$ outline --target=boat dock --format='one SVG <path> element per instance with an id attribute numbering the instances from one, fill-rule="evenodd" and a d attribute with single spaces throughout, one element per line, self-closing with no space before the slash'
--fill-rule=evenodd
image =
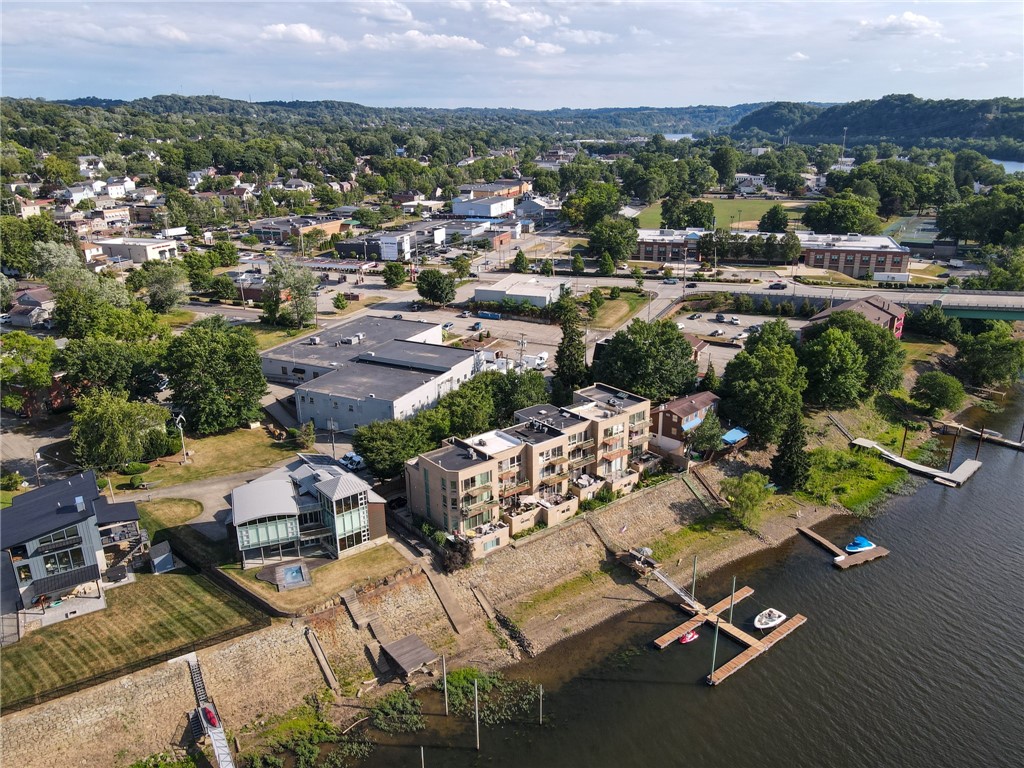
<path id="1" fill-rule="evenodd" d="M 916 474 L 931 477 L 934 481 L 953 487 L 962 486 L 983 465 L 980 461 L 969 459 L 964 461 L 952 472 L 936 469 L 904 458 L 889 451 L 874 441 L 863 438 L 857 438 L 851 441 L 851 445 L 860 448 L 866 448 L 875 450 L 888 462 L 906 469 Z M 986 436 L 986 440 L 990 439 Z"/>
<path id="2" fill-rule="evenodd" d="M 809 528 L 800 527 L 796 530 L 834 555 L 833 564 L 842 570 L 889 555 L 890 551 L 877 545 L 872 549 L 853 554 L 848 554 L 842 549 Z"/>
<path id="3" fill-rule="evenodd" d="M 708 608 L 695 600 L 682 603 L 679 608 L 694 614 L 692 618 L 667 632 L 654 640 L 654 644 L 659 650 L 663 650 L 688 632 L 708 623 L 716 627 L 718 631 L 727 635 L 746 647 L 738 656 L 715 670 L 705 680 L 711 685 L 717 685 L 754 659 L 762 654 L 805 622 L 807 618 L 798 614 L 789 619 L 765 637 L 759 639 L 720 617 L 722 613 L 740 601 L 752 595 L 755 591 L 748 586 L 744 586 L 729 597 L 723 599 Z"/>
<path id="4" fill-rule="evenodd" d="M 939 422 L 942 434 L 952 434 L 963 435 L 973 438 L 977 440 L 982 439 L 982 432 L 955 422 Z M 1000 435 L 994 434 L 991 430 L 986 430 L 984 436 L 984 442 L 1014 449 L 1020 451 L 1024 451 L 1024 442 L 1013 441 Z"/>

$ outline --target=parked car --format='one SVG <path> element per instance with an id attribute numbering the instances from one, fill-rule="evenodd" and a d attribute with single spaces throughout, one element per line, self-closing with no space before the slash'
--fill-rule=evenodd
<path id="1" fill-rule="evenodd" d="M 741 322 L 738 317 L 734 316 L 729 320 L 729 324 L 736 326 L 742 325 L 741 324 Z"/>
<path id="2" fill-rule="evenodd" d="M 401 313 L 397 313 L 392 315 L 392 319 L 399 320 L 403 319 L 403 315 Z"/>
<path id="3" fill-rule="evenodd" d="M 457 316 L 459 318 L 465 318 L 470 317 L 470 313 L 467 311 L 462 311 L 464 312 L 460 312 Z"/>
<path id="4" fill-rule="evenodd" d="M 354 452 L 350 451 L 340 460 L 341 466 L 351 472 L 359 471 L 365 467 L 365 462 L 363 458 Z"/>
<path id="5" fill-rule="evenodd" d="M 697 284 L 693 282 L 690 282 L 685 285 L 686 288 L 698 288 Z"/>
<path id="6" fill-rule="evenodd" d="M 403 508 L 409 503 L 405 496 L 397 496 L 387 501 L 387 508 L 390 510 L 395 510 Z"/>
<path id="7" fill-rule="evenodd" d="M 715 317 L 715 321 L 720 322 L 726 322 L 726 316 L 722 313 L 717 313 Z"/>
<path id="8" fill-rule="evenodd" d="M 724 331 L 720 329 L 716 329 L 709 334 L 709 335 L 713 337 L 720 337 L 725 335 Z"/>
<path id="9" fill-rule="evenodd" d="M 483 328 L 483 323 L 479 321 L 477 321 L 471 326 L 471 330 L 474 331 L 482 331 L 484 327 Z"/>
<path id="10" fill-rule="evenodd" d="M 452 330 L 454 327 L 454 323 L 452 322 L 447 322 L 442 325 L 442 330 L 447 332 Z"/>
<path id="11" fill-rule="evenodd" d="M 772 283 L 769 287 L 769 289 L 774 290 L 782 290 L 786 289 L 786 285 L 784 283 L 780 283 Z"/>
<path id="12" fill-rule="evenodd" d="M 646 275 L 657 275 L 659 274 L 661 270 L 657 269 L 650 269 L 646 270 Z"/>
<path id="13" fill-rule="evenodd" d="M 741 341 L 749 338 L 749 334 L 745 332 L 741 332 L 733 336 L 732 339 L 735 341 Z"/>
<path id="14" fill-rule="evenodd" d="M 692 320 L 699 319 L 703 317 L 702 313 L 696 312 L 691 314 L 687 317 L 687 319 Z"/>
<path id="15" fill-rule="evenodd" d="M 678 284 L 678 280 L 674 278 L 668 278 L 664 280 L 664 284 L 667 285 L 674 285 Z"/>
<path id="16" fill-rule="evenodd" d="M 11 324 L 11 317 L 9 313 L 0 314 L 0 324 Z"/>

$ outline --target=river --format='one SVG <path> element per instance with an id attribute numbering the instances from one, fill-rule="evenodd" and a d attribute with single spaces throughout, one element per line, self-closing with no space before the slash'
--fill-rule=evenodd
<path id="1" fill-rule="evenodd" d="M 1010 174 L 1018 172 L 1024 172 L 1024 162 L 1014 161 L 1000 160 L 989 158 L 992 162 L 1003 166 L 1006 173 Z"/>
<path id="2" fill-rule="evenodd" d="M 744 626 L 767 605 L 809 617 L 804 626 L 714 689 L 703 683 L 711 664 L 713 632 L 705 628 L 696 642 L 653 651 L 649 641 L 681 621 L 683 615 L 663 604 L 647 604 L 557 646 L 509 672 L 545 683 L 545 727 L 524 723 L 481 731 L 482 753 L 475 753 L 472 726 L 431 717 L 432 728 L 400 745 L 379 747 L 366 766 L 420 766 L 419 745 L 425 745 L 425 764 L 431 768 L 478 765 L 541 768 L 560 766 L 607 768 L 692 765 L 729 768 L 796 766 L 934 768 L 938 766 L 1020 766 L 1024 734 L 1024 609 L 1024 453 L 987 444 L 981 449 L 982 470 L 961 490 L 924 482 L 913 496 L 893 499 L 871 520 L 836 519 L 818 529 L 839 544 L 860 533 L 891 550 L 890 557 L 842 572 L 832 567 L 827 553 L 802 538 L 738 563 L 698 584 L 698 597 L 709 603 L 728 594 L 732 575 L 756 590 L 753 596 L 737 605 L 735 623 Z M 1000 414 L 979 413 L 986 425 L 1016 439 L 1024 422 L 1024 397 Z M 740 651 L 732 641 L 719 638 L 718 665 Z M 955 462 L 975 456 L 976 442 L 960 440 Z M 438 701 L 429 699 L 425 708 L 437 712 Z"/>

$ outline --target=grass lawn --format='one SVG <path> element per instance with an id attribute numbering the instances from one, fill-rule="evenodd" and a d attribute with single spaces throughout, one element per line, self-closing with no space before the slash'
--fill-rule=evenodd
<path id="1" fill-rule="evenodd" d="M 107 609 L 34 631 L 17 643 L 4 648 L 0 656 L 0 692 L 4 704 L 117 669 L 127 663 L 170 651 L 222 632 L 248 625 L 255 615 L 252 609 L 197 573 L 179 572 L 161 575 L 138 574 L 136 582 L 107 591 Z"/>
<path id="2" fill-rule="evenodd" d="M 186 326 L 192 323 L 195 319 L 196 313 L 188 310 L 179 308 L 165 314 L 158 315 L 158 321 L 171 328 L 178 328 Z"/>
<path id="3" fill-rule="evenodd" d="M 625 568 L 610 562 L 603 562 L 598 570 L 587 570 L 552 587 L 532 595 L 528 599 L 518 604 L 513 612 L 513 619 L 520 625 L 534 614 L 542 610 L 552 604 L 564 599 L 572 599 L 601 585 L 610 584 L 617 569 L 622 573 L 628 573 Z"/>
<path id="4" fill-rule="evenodd" d="M 250 330 L 256 338 L 258 346 L 261 351 L 271 348 L 289 341 L 315 333 L 317 328 L 309 328 L 301 330 L 284 328 L 265 324 L 260 322 L 253 323 L 240 323 L 235 327 L 241 327 Z M 350 306 L 356 302 L 350 302 Z"/>
<path id="5" fill-rule="evenodd" d="M 910 368 L 920 362 L 934 363 L 936 357 L 940 354 L 946 354 L 951 355 L 955 353 L 955 346 L 945 342 L 907 334 L 900 340 L 907 354 L 905 368 Z"/>
<path id="6" fill-rule="evenodd" d="M 666 561 L 684 551 L 690 554 L 697 554 L 709 544 L 722 538 L 722 534 L 739 530 L 739 527 L 724 509 L 713 514 L 704 516 L 690 524 L 667 534 L 647 544 L 653 551 L 653 557 L 659 561 Z"/>
<path id="7" fill-rule="evenodd" d="M 731 223 L 746 222 L 748 228 L 755 228 L 762 215 L 779 201 L 750 198 L 746 199 L 702 198 L 714 204 L 717 228 L 728 229 Z M 643 210 L 638 218 L 638 227 L 654 229 L 660 228 L 661 218 L 661 203 L 660 201 Z M 779 203 L 786 208 L 789 218 L 794 221 L 801 217 L 806 207 L 806 203 L 798 201 L 783 201 Z"/>
<path id="8" fill-rule="evenodd" d="M 209 539 L 186 523 L 202 513 L 204 506 L 195 500 L 167 498 L 137 504 L 142 524 L 147 531 L 153 544 L 169 539 L 175 551 L 183 552 L 201 565 L 217 565 L 230 560 L 234 554 L 228 541 L 220 542 Z"/>
<path id="9" fill-rule="evenodd" d="M 591 324 L 594 329 L 608 330 L 617 328 L 643 308 L 648 303 L 648 298 L 644 295 L 628 292 L 622 292 L 619 299 L 607 299 L 598 311 L 597 316 Z"/>
<path id="10" fill-rule="evenodd" d="M 157 461 L 144 477 L 147 482 L 155 486 L 164 487 L 269 466 L 292 456 L 299 448 L 291 441 L 276 442 L 262 429 L 238 429 L 231 432 L 203 438 L 191 438 L 186 435 L 186 448 L 191 454 L 187 465 L 180 465 L 180 453 Z M 128 478 L 114 472 L 111 476 L 116 487 L 127 482 Z"/>
<path id="11" fill-rule="evenodd" d="M 283 611 L 300 612 L 305 608 L 321 603 L 345 589 L 378 580 L 395 573 L 409 564 L 390 544 L 383 544 L 350 557 L 335 561 L 310 572 L 313 582 L 313 586 L 278 593 L 276 586 L 256 579 L 259 568 L 251 568 L 244 571 L 236 564 L 222 566 L 221 570 L 250 590 Z"/>

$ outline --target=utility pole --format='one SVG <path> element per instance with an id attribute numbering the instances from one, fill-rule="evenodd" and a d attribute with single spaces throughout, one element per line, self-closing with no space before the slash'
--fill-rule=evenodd
<path id="1" fill-rule="evenodd" d="M 181 440 L 183 458 L 182 460 L 182 464 L 188 464 L 188 458 L 185 446 L 185 442 L 183 430 L 183 425 L 185 421 L 183 414 L 179 414 L 175 419 L 175 423 L 178 427 Z"/>
<path id="2" fill-rule="evenodd" d="M 474 678 L 474 712 L 475 720 L 476 742 L 476 748 L 478 752 L 480 748 L 479 713 L 478 688 L 478 681 Z"/>

